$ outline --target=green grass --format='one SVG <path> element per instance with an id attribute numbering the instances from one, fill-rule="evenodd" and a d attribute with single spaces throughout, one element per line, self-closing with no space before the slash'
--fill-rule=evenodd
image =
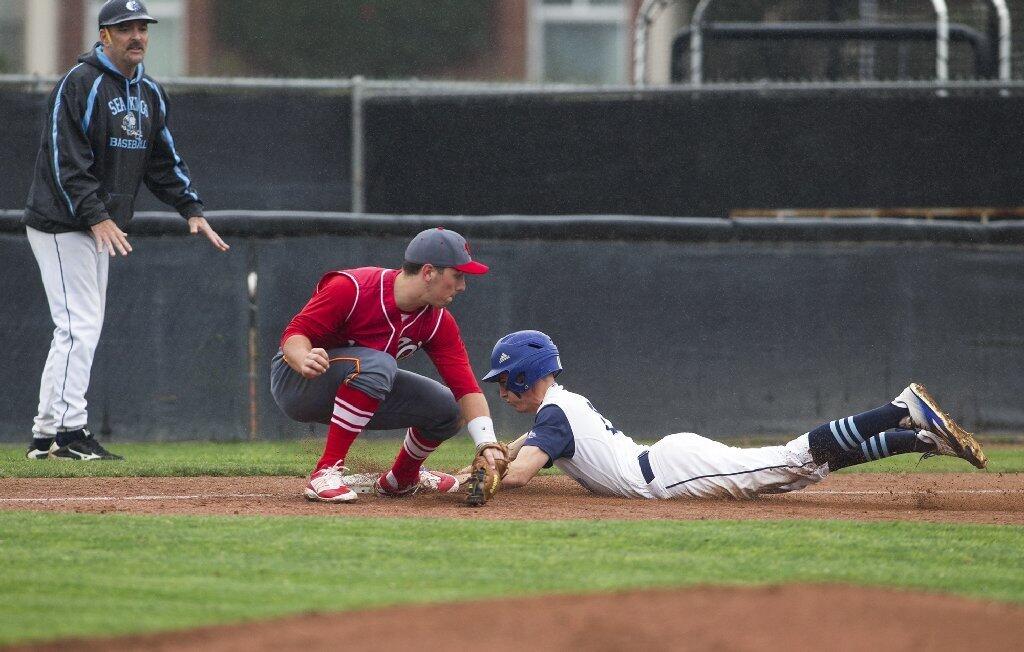
<path id="1" fill-rule="evenodd" d="M 57 460 L 30 461 L 24 458 L 24 445 L 0 445 L 0 477 L 194 476 L 207 475 L 212 476 L 307 475 L 322 451 L 323 440 L 304 439 L 269 442 L 238 442 L 118 443 L 108 444 L 111 450 L 126 457 L 124 462 L 75 463 Z M 919 463 L 919 455 L 905 455 L 852 468 L 842 472 L 974 472 L 973 467 L 961 460 L 950 458 L 932 458 Z M 401 445 L 399 440 L 361 439 L 354 444 L 346 463 L 355 471 L 379 470 L 388 467 Z M 429 457 L 428 467 L 450 471 L 468 464 L 473 455 L 473 445 L 467 437 L 459 437 L 444 444 Z M 986 472 L 1024 473 L 1024 446 L 995 446 L 988 449 L 990 464 Z M 546 473 L 558 473 L 549 469 Z"/>
<path id="2" fill-rule="evenodd" d="M 830 582 L 920 589 L 1024 603 L 1024 528 L 1018 526 L 800 521 L 574 521 L 500 523 L 451 520 L 282 517 L 170 517 L 19 512 L 0 512 L 0 645 L 71 636 L 101 636 L 184 628 L 315 611 L 329 611 L 413 602 L 446 601 L 505 596 L 707 584 L 745 585 L 792 582 Z M 0 446 L 0 475 L 22 477 L 250 475 L 306 475 L 323 446 L 321 440 L 279 442 L 110 444 L 129 459 L 124 462 L 83 463 L 24 460 L 22 446 Z M 918 463 L 917 456 L 904 456 L 857 467 L 860 472 L 974 471 L 966 462 L 943 457 Z M 349 457 L 350 465 L 364 471 L 388 465 L 400 445 L 397 440 L 358 440 Z M 473 446 L 466 437 L 446 443 L 429 460 L 433 468 L 456 469 L 470 460 Z M 990 472 L 1024 472 L 1024 447 L 989 447 Z M 55 611 L 64 613 L 61 618 L 39 618 Z"/>
<path id="3" fill-rule="evenodd" d="M 192 627 L 305 612 L 343 610 L 401 603 L 465 600 L 558 592 L 585 592 L 701 584 L 748 585 L 789 582 L 824 582 L 911 588 L 1024 603 L 1023 527 L 1008 526 L 820 521 L 628 521 L 489 522 L 485 527 L 472 520 L 146 516 L 0 512 L 0 644 L 70 636 L 97 636 Z"/>
<path id="4" fill-rule="evenodd" d="M 927 473 L 950 472 L 964 473 L 968 472 L 989 473 L 1024 473 L 1024 447 L 1018 446 L 985 447 L 985 452 L 989 459 L 989 466 L 983 470 L 976 469 L 965 461 L 951 457 L 939 456 L 921 460 L 921 456 L 916 454 L 901 455 L 841 470 L 837 473 Z"/>
<path id="5" fill-rule="evenodd" d="M 304 439 L 268 442 L 246 442 L 104 443 L 110 450 L 125 457 L 124 462 L 99 462 L 79 463 L 61 460 L 27 460 L 24 456 L 24 446 L 0 446 L 0 476 L 17 477 L 91 477 L 112 476 L 123 477 L 146 476 L 245 476 L 276 475 L 307 476 L 322 452 L 323 440 Z M 374 470 L 387 468 L 402 445 L 400 439 L 363 439 L 354 444 L 346 462 L 355 470 Z M 430 456 L 429 467 L 445 470 L 453 470 L 469 464 L 473 456 L 473 444 L 468 438 L 460 438 L 446 443 Z"/>

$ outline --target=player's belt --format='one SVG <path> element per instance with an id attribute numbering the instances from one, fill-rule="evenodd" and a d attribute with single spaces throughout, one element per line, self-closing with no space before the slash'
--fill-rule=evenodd
<path id="1" fill-rule="evenodd" d="M 649 460 L 649 451 L 645 449 L 638 457 L 639 465 L 644 479 L 647 484 L 649 484 L 654 480 L 655 476 Z"/>

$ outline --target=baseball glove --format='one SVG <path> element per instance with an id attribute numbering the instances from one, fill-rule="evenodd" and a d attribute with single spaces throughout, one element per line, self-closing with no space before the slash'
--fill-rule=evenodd
<path id="1" fill-rule="evenodd" d="M 502 443 L 495 442 L 485 444 L 480 447 L 470 468 L 470 477 L 468 481 L 469 493 L 467 500 L 467 504 L 472 507 L 481 507 L 500 490 L 501 480 L 507 472 L 508 462 L 508 447 Z M 495 461 L 496 470 L 491 468 L 483 454 L 486 449 L 495 449 L 501 451 L 505 459 Z"/>

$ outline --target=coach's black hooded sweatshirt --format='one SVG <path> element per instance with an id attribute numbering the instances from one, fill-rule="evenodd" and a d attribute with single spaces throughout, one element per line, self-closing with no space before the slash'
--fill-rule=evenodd
<path id="1" fill-rule="evenodd" d="M 110 218 L 124 231 L 131 218 L 139 185 L 144 181 L 157 198 L 173 207 L 184 217 L 202 214 L 202 203 L 192 184 L 188 168 L 177 152 L 167 124 L 168 102 L 163 89 L 145 74 L 141 63 L 132 79 L 125 77 L 104 53 L 98 43 L 93 50 L 79 57 L 79 63 L 64 76 L 49 97 L 48 109 L 23 222 L 34 229 L 50 233 L 86 231 L 94 224 Z"/>

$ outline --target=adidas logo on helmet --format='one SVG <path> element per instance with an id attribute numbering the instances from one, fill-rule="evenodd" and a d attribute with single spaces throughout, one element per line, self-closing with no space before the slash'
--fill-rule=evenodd
<path id="1" fill-rule="evenodd" d="M 499 360 L 499 364 L 507 361 L 511 358 L 508 354 L 503 352 L 500 357 Z"/>

